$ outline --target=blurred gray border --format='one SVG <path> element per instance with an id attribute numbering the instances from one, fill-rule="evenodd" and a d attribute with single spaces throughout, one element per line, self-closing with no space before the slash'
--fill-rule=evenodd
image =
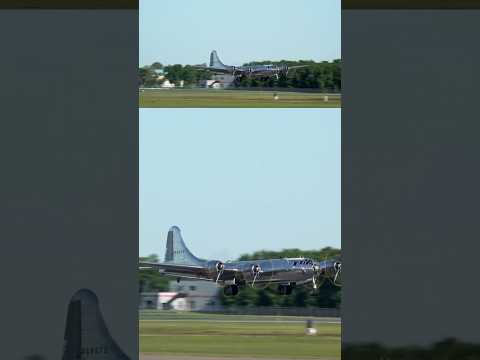
<path id="1" fill-rule="evenodd" d="M 387 345 L 427 345 L 449 337 L 475 342 L 480 340 L 477 317 L 480 292 L 477 282 L 477 263 L 480 250 L 478 217 L 480 173 L 478 164 L 480 127 L 478 104 L 480 49 L 478 45 L 480 11 L 396 10 L 342 10 L 343 101 L 342 108 L 342 221 L 343 290 L 342 299 L 343 343 L 378 342 Z"/>
<path id="2" fill-rule="evenodd" d="M 138 51 L 138 10 L 1 10 L 0 15 L 0 32 L 2 80 L 0 84 L 1 151 L 1 217 L 0 232 L 3 246 L 1 266 L 2 286 L 2 334 L 8 334 L 8 341 L 2 342 L 2 359 L 20 359 L 30 354 L 38 354 L 50 360 L 61 359 L 68 302 L 77 289 L 88 288 L 95 292 L 111 334 L 131 359 L 138 359 L 137 311 L 138 207 L 138 98 L 137 83 Z"/>

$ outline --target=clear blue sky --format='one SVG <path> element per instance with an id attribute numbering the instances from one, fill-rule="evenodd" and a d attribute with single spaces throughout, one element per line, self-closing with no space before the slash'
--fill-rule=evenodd
<path id="1" fill-rule="evenodd" d="M 163 261 L 168 229 L 173 225 L 180 226 L 185 241 L 193 253 L 200 257 L 224 260 L 235 259 L 241 254 L 263 249 L 278 250 L 286 248 L 317 249 L 327 246 L 341 247 L 341 109 L 140 109 L 140 171 L 139 175 L 140 241 L 139 252 L 141 256 L 157 252 Z"/>
<path id="2" fill-rule="evenodd" d="M 300 0 L 296 1 L 284 0 L 248 0 L 228 1 L 212 0 L 208 1 L 190 0 L 140 0 L 140 42 L 139 65 L 144 66 L 159 61 L 165 65 L 172 64 L 198 64 L 208 62 L 210 51 L 216 49 L 221 60 L 227 64 L 238 65 L 255 60 L 310 60 L 321 61 L 341 58 L 341 0 Z"/>

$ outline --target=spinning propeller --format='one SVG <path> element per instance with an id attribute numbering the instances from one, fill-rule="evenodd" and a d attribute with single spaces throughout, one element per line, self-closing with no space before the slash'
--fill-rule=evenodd
<path id="1" fill-rule="evenodd" d="M 218 283 L 219 278 L 220 278 L 224 271 L 225 267 L 224 263 L 220 262 L 217 262 L 215 266 L 217 273 L 216 281 L 214 282 Z"/>
<path id="2" fill-rule="evenodd" d="M 341 273 L 341 261 L 331 261 L 325 260 L 320 262 L 313 265 L 314 274 L 312 278 L 313 288 L 315 290 L 322 286 L 327 278 L 331 281 L 333 285 L 341 287 L 340 277 Z"/>
<path id="3" fill-rule="evenodd" d="M 312 278 L 313 288 L 315 290 L 322 286 L 326 279 L 326 273 L 325 268 L 322 264 L 324 263 L 320 263 L 320 265 L 314 264 L 313 267 L 314 274 Z"/>
<path id="4" fill-rule="evenodd" d="M 260 265 L 256 264 L 254 266 L 253 264 L 251 270 L 253 275 L 254 275 L 251 287 L 253 288 L 256 280 L 260 273 L 262 273 L 262 269 L 261 269 Z"/>
<path id="5" fill-rule="evenodd" d="M 341 283 L 341 276 L 340 278 L 341 272 L 341 262 L 336 262 L 334 263 L 335 275 L 333 280 L 333 284 L 340 287 L 342 286 Z M 340 279 L 340 282 L 337 281 Z"/>

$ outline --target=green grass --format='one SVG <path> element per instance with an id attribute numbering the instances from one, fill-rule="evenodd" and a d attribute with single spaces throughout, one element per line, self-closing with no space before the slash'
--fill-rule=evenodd
<path id="1" fill-rule="evenodd" d="M 199 89 L 195 90 L 179 89 L 172 89 L 150 90 L 146 89 L 139 92 L 139 106 L 147 108 L 163 107 L 170 108 L 211 108 L 215 107 L 222 108 L 337 108 L 341 106 L 340 95 L 328 95 L 328 102 L 324 101 L 324 94 L 319 93 L 297 92 L 277 92 L 279 99 L 274 99 L 274 91 L 253 91 L 241 90 Z"/>
<path id="2" fill-rule="evenodd" d="M 141 310 L 139 313 L 139 320 L 175 320 L 179 321 L 192 320 L 204 320 L 206 321 L 211 320 L 234 321 L 246 321 L 250 320 L 270 322 L 279 322 L 283 321 L 287 322 L 296 321 L 300 321 L 304 322 L 308 319 L 316 319 L 315 317 L 307 316 L 289 316 L 267 315 L 229 315 L 213 313 L 189 312 L 185 311 L 165 310 Z M 338 318 L 322 318 L 322 320 L 338 321 Z"/>
<path id="3" fill-rule="evenodd" d="M 217 315 L 209 318 L 200 313 L 195 320 L 187 319 L 191 312 L 184 315 L 178 315 L 178 321 L 174 321 L 170 318 L 155 320 L 141 320 L 139 337 L 140 343 L 140 352 L 146 354 L 214 356 L 234 357 L 245 356 L 257 358 L 261 357 L 284 359 L 288 358 L 321 359 L 340 359 L 340 340 L 341 324 L 325 324 L 318 322 L 315 326 L 318 331 L 316 336 L 308 336 L 304 335 L 305 322 L 301 321 L 297 322 L 287 322 L 277 317 L 255 316 L 255 320 L 263 322 L 246 322 L 251 318 L 243 316 Z"/>

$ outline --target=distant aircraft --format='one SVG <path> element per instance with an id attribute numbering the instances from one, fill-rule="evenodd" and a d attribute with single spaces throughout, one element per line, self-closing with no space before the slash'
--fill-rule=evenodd
<path id="1" fill-rule="evenodd" d="M 224 262 L 217 260 L 206 260 L 195 257 L 187 248 L 182 238 L 180 229 L 174 225 L 168 231 L 165 258 L 164 263 L 146 262 L 139 262 L 139 269 L 155 269 L 165 275 L 176 277 L 179 282 L 182 278 L 212 281 L 223 287 L 225 295 L 236 295 L 241 287 L 248 286 L 262 288 L 272 285 L 277 285 L 279 294 L 290 295 L 294 287 L 298 285 L 313 285 L 313 289 L 319 288 L 327 278 L 336 286 L 341 286 L 341 265 L 340 261 L 332 259 L 317 262 L 311 259 L 301 257 L 297 258 L 291 258 Z"/>
<path id="2" fill-rule="evenodd" d="M 287 75 L 290 70 L 310 66 L 308 65 L 289 66 L 286 64 L 279 64 L 259 65 L 237 66 L 224 65 L 219 58 L 216 51 L 214 49 L 210 55 L 210 62 L 209 67 L 205 64 L 194 66 L 196 69 L 207 70 L 217 74 L 226 74 L 234 76 L 237 80 L 243 77 L 258 77 L 263 78 L 274 77 L 278 79 L 280 75 Z"/>

